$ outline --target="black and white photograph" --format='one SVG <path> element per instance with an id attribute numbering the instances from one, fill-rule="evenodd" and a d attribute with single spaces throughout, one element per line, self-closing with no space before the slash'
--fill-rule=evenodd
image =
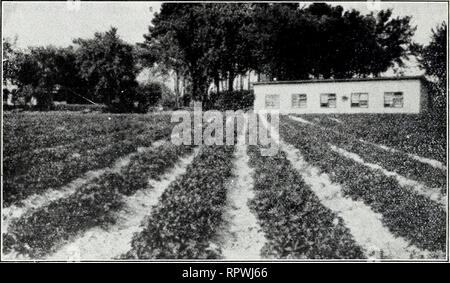
<path id="1" fill-rule="evenodd" d="M 2 1 L 1 226 L 1 262 L 114 262 L 223 263 L 223 270 L 184 270 L 177 278 L 244 277 L 251 280 L 271 276 L 271 271 L 261 266 L 246 270 L 225 270 L 227 263 L 388 262 L 448 262 L 448 106 L 448 1 L 422 1 L 238 2 L 211 2 L 71 1 Z"/>

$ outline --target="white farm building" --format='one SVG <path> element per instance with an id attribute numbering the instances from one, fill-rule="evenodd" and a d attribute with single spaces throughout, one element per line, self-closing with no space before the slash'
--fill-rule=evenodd
<path id="1" fill-rule="evenodd" d="M 419 113 L 427 109 L 429 102 L 429 97 L 425 85 L 425 80 L 421 75 L 412 77 L 389 77 L 346 79 L 311 80 L 293 81 L 280 81 L 258 82 L 253 83 L 255 97 L 254 110 L 278 110 L 282 113 L 394 113 Z"/>

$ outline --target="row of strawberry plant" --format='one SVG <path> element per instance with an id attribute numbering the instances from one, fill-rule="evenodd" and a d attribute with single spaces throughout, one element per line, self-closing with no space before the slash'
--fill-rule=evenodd
<path id="1" fill-rule="evenodd" d="M 4 179 L 3 194 L 4 205 L 6 206 L 19 201 L 33 194 L 41 192 L 49 188 L 57 188 L 67 183 L 80 176 L 87 171 L 102 168 L 109 166 L 120 157 L 127 155 L 141 147 L 150 146 L 153 141 L 163 138 L 169 138 L 172 129 L 165 124 L 159 124 L 141 135 L 133 136 L 132 133 L 125 139 L 117 142 L 111 143 L 107 140 L 99 144 L 98 148 L 91 150 L 87 150 L 81 155 L 70 155 L 61 160 L 42 160 L 42 163 L 31 167 L 26 174 Z"/>
<path id="2" fill-rule="evenodd" d="M 52 114 L 44 113 L 41 115 L 37 115 L 30 113 L 24 114 L 13 114 L 5 115 L 4 120 L 4 156 L 8 158 L 29 151 L 41 149 L 39 148 L 53 147 L 70 143 L 84 138 L 95 137 L 101 135 L 132 128 L 139 124 L 156 124 L 169 120 L 169 115 L 148 115 L 136 116 L 132 115 L 128 116 L 119 115 L 91 114 L 86 115 L 65 113 L 66 114 Z"/>
<path id="3" fill-rule="evenodd" d="M 428 113 L 415 115 L 409 114 L 369 114 L 347 115 L 343 114 L 330 116 L 326 115 L 306 115 L 309 120 L 313 119 L 322 125 L 333 128 L 345 133 L 377 143 L 381 143 L 398 149 L 406 152 L 438 160 L 445 163 L 446 159 L 446 135 L 445 120 L 439 119 Z M 327 118 L 338 118 L 341 122 L 340 124 Z"/>
<path id="4" fill-rule="evenodd" d="M 186 173 L 171 184 L 161 197 L 159 204 L 155 206 L 152 213 L 146 222 L 144 230 L 133 237 L 132 248 L 123 258 L 131 258 L 145 259 L 154 258 L 187 258 L 191 259 L 200 258 L 219 258 L 221 252 L 209 249 L 209 242 L 216 232 L 222 221 L 222 213 L 225 205 L 227 192 L 226 181 L 230 178 L 232 170 L 232 159 L 234 150 L 234 146 L 203 146 L 191 165 L 187 169 Z"/>
<path id="5" fill-rule="evenodd" d="M 444 251 L 446 242 L 446 214 L 440 205 L 421 195 L 409 189 L 401 187 L 393 177 L 388 177 L 377 170 L 370 169 L 338 154 L 330 149 L 324 135 L 319 135 L 309 128 L 282 117 L 280 131 L 283 139 L 300 150 L 305 157 L 306 161 L 318 166 L 322 171 L 328 174 L 333 181 L 342 185 L 344 194 L 355 199 L 362 200 L 376 212 L 382 214 L 384 223 L 390 230 L 394 234 L 405 238 L 420 248 Z"/>
<path id="6" fill-rule="evenodd" d="M 441 188 L 445 190 L 446 184 L 446 172 L 435 168 L 428 164 L 423 163 L 413 158 L 402 152 L 389 152 L 369 144 L 360 142 L 358 139 L 351 135 L 345 134 L 333 129 L 328 130 L 324 129 L 320 129 L 314 125 L 303 125 L 307 127 L 310 134 L 314 133 L 315 135 L 319 136 L 321 140 L 328 142 L 343 148 L 348 151 L 353 152 L 359 155 L 367 162 L 378 164 L 386 169 L 397 173 L 406 177 L 423 183 L 432 188 Z"/>
<path id="7" fill-rule="evenodd" d="M 54 148 L 46 148 L 36 151 L 26 151 L 11 157 L 5 157 L 4 162 L 4 174 L 5 178 L 11 178 L 22 174 L 26 174 L 32 167 L 41 166 L 43 162 L 56 162 L 63 161 L 73 155 L 84 155 L 96 149 L 124 140 L 128 137 L 138 135 L 145 132 L 145 128 L 141 126 L 142 127 L 132 128 L 115 132 L 93 136 L 84 137 L 74 142 Z"/>
<path id="8" fill-rule="evenodd" d="M 343 220 L 330 210 L 322 205 L 316 195 L 310 190 L 301 177 L 286 158 L 285 154 L 280 150 L 276 156 L 261 156 L 260 150 L 255 146 L 249 146 L 248 151 L 250 158 L 250 166 L 254 167 L 255 197 L 250 203 L 251 207 L 257 214 L 268 241 L 264 250 L 265 256 L 275 258 L 305 258 L 314 259 L 365 258 L 362 250 L 354 241 L 349 230 L 343 225 Z"/>
<path id="9" fill-rule="evenodd" d="M 39 258 L 55 250 L 61 244 L 88 229 L 96 226 L 112 224 L 115 220 L 115 213 L 123 206 L 123 197 L 131 195 L 138 190 L 148 188 L 148 179 L 157 179 L 176 163 L 179 157 L 187 154 L 192 151 L 192 146 L 175 146 L 167 142 L 160 146 L 138 154 L 131 158 L 131 162 L 118 173 L 105 173 L 91 183 L 80 188 L 73 194 L 66 198 L 55 201 L 44 207 L 39 208 L 13 221 L 4 238 L 4 249 L 7 253 L 12 250 L 29 256 L 33 258 Z"/>

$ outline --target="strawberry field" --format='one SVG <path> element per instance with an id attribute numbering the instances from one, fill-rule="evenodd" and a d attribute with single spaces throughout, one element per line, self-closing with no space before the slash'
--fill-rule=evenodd
<path id="1" fill-rule="evenodd" d="M 447 242 L 447 190 L 446 141 L 435 125 L 418 115 L 325 115 L 285 116 L 280 117 L 279 150 L 273 157 L 260 154 L 264 146 L 236 142 L 232 145 L 175 145 L 170 142 L 173 126 L 170 114 L 155 115 L 55 113 L 4 113 L 3 134 L 2 233 L 2 257 L 9 260 L 95 260 L 182 259 L 343 259 L 367 260 L 376 259 L 446 259 Z M 234 132 L 237 139 L 246 140 L 248 132 L 245 128 Z"/>

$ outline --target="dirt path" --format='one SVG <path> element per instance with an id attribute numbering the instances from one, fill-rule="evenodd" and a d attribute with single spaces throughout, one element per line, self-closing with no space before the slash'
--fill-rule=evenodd
<path id="1" fill-rule="evenodd" d="M 133 195 L 125 199 L 125 205 L 123 209 L 117 213 L 118 222 L 114 225 L 105 229 L 98 227 L 93 228 L 86 232 L 74 241 L 64 246 L 57 252 L 49 256 L 46 260 L 70 260 L 74 261 L 81 260 L 107 260 L 116 258 L 125 253 L 131 249 L 131 241 L 134 234 L 140 232 L 144 227 L 140 226 L 145 217 L 150 214 L 153 206 L 156 205 L 159 199 L 162 194 L 176 178 L 184 173 L 198 151 L 198 147 L 193 153 L 186 157 L 180 159 L 177 164 L 173 168 L 163 175 L 159 181 L 153 180 L 149 180 L 149 184 L 146 189 L 138 191 Z"/>
<path id="2" fill-rule="evenodd" d="M 442 189 L 440 188 L 431 188 L 421 183 L 414 180 L 409 179 L 394 172 L 387 170 L 381 166 L 376 164 L 365 162 L 363 158 L 357 154 L 347 151 L 343 149 L 330 144 L 330 148 L 334 151 L 343 156 L 352 160 L 369 168 L 381 171 L 384 175 L 390 177 L 394 177 L 402 187 L 410 188 L 420 194 L 425 196 L 441 205 L 445 210 L 446 208 L 447 200 L 446 195 L 441 193 Z"/>
<path id="3" fill-rule="evenodd" d="M 2 209 L 2 232 L 5 233 L 7 232 L 12 220 L 20 217 L 28 212 L 46 205 L 52 202 L 69 196 L 75 192 L 79 188 L 91 182 L 96 178 L 108 172 L 119 172 L 124 167 L 128 165 L 132 157 L 138 153 L 144 151 L 149 150 L 150 148 L 159 146 L 164 140 L 154 141 L 151 147 L 142 148 L 138 148 L 137 152 L 134 152 L 124 157 L 117 159 L 111 167 L 88 171 L 81 177 L 74 180 L 68 184 L 57 189 L 50 189 L 42 193 L 32 195 L 22 201 L 18 204 L 9 206 Z"/>
<path id="4" fill-rule="evenodd" d="M 224 220 L 224 224 L 220 230 L 220 233 L 214 241 L 221 247 L 222 253 L 225 259 L 243 259 L 248 260 L 261 259 L 261 251 L 266 241 L 265 237 L 255 215 L 248 207 L 248 203 L 254 196 L 253 189 L 253 169 L 248 166 L 249 159 L 247 152 L 247 147 L 244 134 L 240 134 L 237 141 L 233 173 L 233 177 L 228 184 L 227 205 L 223 216 Z"/>

